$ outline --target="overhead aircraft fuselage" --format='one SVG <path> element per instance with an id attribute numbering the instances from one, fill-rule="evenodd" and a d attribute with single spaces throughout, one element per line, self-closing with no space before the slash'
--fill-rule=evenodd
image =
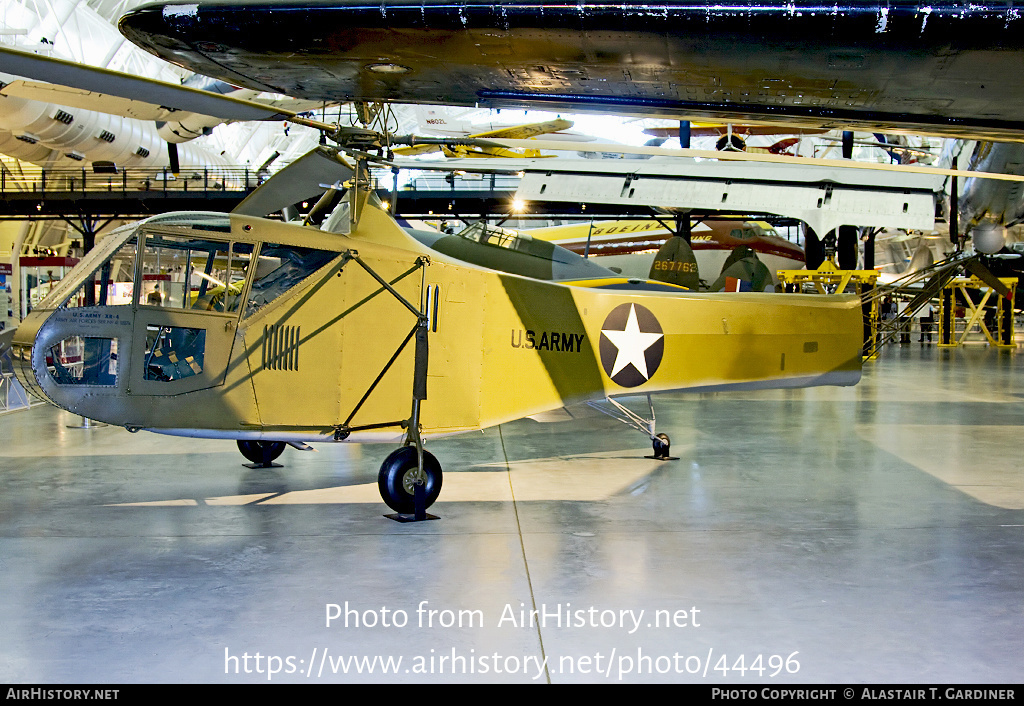
<path id="1" fill-rule="evenodd" d="M 994 183 L 989 180 L 973 178 L 965 181 L 959 202 L 961 232 L 967 232 L 979 223 L 990 222 L 1000 226 L 1009 226 L 1017 224 L 1024 220 L 1024 185 L 1018 182 Z M 1024 144 L 1014 143 L 996 143 L 980 142 L 975 145 L 969 166 L 972 170 L 1019 174 L 1024 168 Z"/>
<path id="2" fill-rule="evenodd" d="M 318 100 L 356 100 L 581 110 L 749 121 L 787 120 L 811 127 L 851 127 L 878 132 L 909 131 L 1020 141 L 1024 136 L 1024 85 L 1018 80 L 1024 65 L 1024 19 L 1014 2 L 839 2 L 779 1 L 633 3 L 461 2 L 252 0 L 231 2 L 147 5 L 121 18 L 120 29 L 130 40 L 169 61 L 240 86 Z"/>

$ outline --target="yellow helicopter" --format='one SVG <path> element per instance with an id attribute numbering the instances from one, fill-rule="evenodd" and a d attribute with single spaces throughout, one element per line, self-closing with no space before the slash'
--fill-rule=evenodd
<path id="1" fill-rule="evenodd" d="M 233 440 L 254 464 L 270 465 L 288 443 L 300 447 L 310 442 L 381 442 L 398 446 L 380 467 L 379 486 L 383 500 L 397 512 L 422 514 L 442 489 L 441 465 L 423 446 L 424 440 L 479 429 L 576 404 L 607 401 L 655 392 L 855 384 L 861 376 L 862 312 L 857 297 L 754 293 L 697 293 L 673 284 L 623 277 L 554 244 L 481 226 L 456 235 L 411 232 L 399 226 L 368 187 L 367 160 L 384 158 L 398 139 L 369 130 L 326 125 L 298 115 L 284 117 L 322 130 L 338 147 L 321 146 L 274 176 L 232 213 L 169 213 L 122 227 L 102 240 L 7 337 L 18 378 L 39 396 L 79 415 L 138 431 Z M 3 48 L 0 53 L 22 72 L 44 80 L 70 75 L 91 88 L 158 93 L 176 101 L 180 91 L 138 78 L 123 86 L 118 75 Z M 281 222 L 264 216 L 324 190 L 323 183 L 334 184 L 303 222 Z M 236 99 L 197 97 L 214 114 L 246 113 L 276 119 L 281 115 Z M 632 422 L 650 437 L 656 458 L 669 457 L 669 437 L 655 429 L 653 417 Z M 110 297 L 117 284 L 132 283 L 130 302 Z M 154 279 L 164 287 L 158 302 L 143 293 Z M 487 147 L 487 141 L 468 139 L 443 142 Z"/>
<path id="2" fill-rule="evenodd" d="M 414 512 L 418 487 L 423 509 L 435 500 L 443 483 L 440 464 L 423 446 L 424 440 L 483 428 L 570 405 L 661 391 L 855 384 L 861 367 L 861 307 L 855 296 L 696 293 L 671 284 L 624 278 L 558 246 L 482 226 L 457 235 L 411 233 L 399 226 L 336 148 L 321 147 L 310 157 L 342 178 L 329 216 L 294 224 L 248 215 L 246 202 L 233 214 L 169 213 L 122 227 L 102 241 L 25 319 L 14 334 L 12 356 L 19 379 L 37 395 L 76 414 L 135 430 L 236 441 L 253 463 L 268 463 L 290 442 L 381 442 L 399 446 L 382 464 L 379 481 L 382 498 L 398 513 Z M 106 293 L 118 282 L 134 284 L 131 302 L 110 304 Z M 266 202 L 265 190 L 294 177 L 285 169 L 250 197 L 249 204 Z M 146 276 L 165 282 L 160 304 L 142 295 Z M 669 439 L 649 428 L 657 457 L 668 457 Z"/>

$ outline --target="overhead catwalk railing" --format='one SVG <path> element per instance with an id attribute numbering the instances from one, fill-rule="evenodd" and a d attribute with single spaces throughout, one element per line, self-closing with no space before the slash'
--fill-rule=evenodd
<path id="1" fill-rule="evenodd" d="M 119 218 L 142 217 L 170 211 L 230 211 L 270 176 L 266 171 L 243 166 L 229 168 L 183 169 L 176 174 L 168 168 L 137 168 L 95 164 L 91 167 L 51 168 L 26 167 L 16 172 L 0 166 L 0 219 L 40 219 Z M 454 216 L 461 214 L 509 214 L 518 177 L 491 174 L 477 179 L 464 175 L 454 175 L 449 179 L 414 178 L 400 184 L 396 193 L 394 175 L 386 170 L 372 174 L 371 183 L 382 199 L 398 207 L 403 215 L 415 217 L 431 214 Z M 295 204 L 301 213 L 311 204 Z"/>
<path id="2" fill-rule="evenodd" d="M 0 218 L 13 219 L 123 218 L 143 217 L 169 211 L 230 211 L 269 176 L 247 167 L 182 169 L 176 174 L 167 168 L 126 167 L 93 163 L 91 167 L 71 168 L 64 167 L 52 168 L 25 167 L 15 172 L 5 168 L 0 173 Z"/>
<path id="3" fill-rule="evenodd" d="M 147 191 L 231 191 L 247 193 L 264 181 L 268 175 L 256 172 L 247 166 L 180 170 L 176 175 L 168 168 L 123 167 L 94 163 L 91 167 L 25 168 L 17 174 L 6 169 L 0 170 L 0 193 L 5 197 L 29 194 L 37 196 L 121 192 L 123 196 Z"/>
<path id="4" fill-rule="evenodd" d="M 17 173 L 4 168 L 0 169 L 0 195 L 6 196 L 27 194 L 61 196 L 69 193 L 120 192 L 125 196 L 151 191 L 214 191 L 247 193 L 268 179 L 270 173 L 254 170 L 248 166 L 225 168 L 181 169 L 177 174 L 166 168 L 121 167 L 114 165 L 94 165 L 90 167 L 24 168 Z M 428 173 L 412 177 L 399 186 L 399 190 L 407 192 L 472 191 L 511 192 L 519 185 L 519 176 L 499 174 L 458 174 L 444 175 Z M 394 189 L 392 176 L 386 170 L 374 170 L 372 176 L 373 188 L 389 191 Z"/>

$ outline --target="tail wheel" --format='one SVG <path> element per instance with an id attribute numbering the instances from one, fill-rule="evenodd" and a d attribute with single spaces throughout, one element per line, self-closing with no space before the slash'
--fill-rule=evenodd
<path id="1" fill-rule="evenodd" d="M 652 441 L 654 457 L 660 459 L 665 459 L 669 458 L 670 448 L 670 439 L 665 433 L 660 433 L 654 437 Z"/>
<path id="2" fill-rule="evenodd" d="M 378 482 L 380 494 L 385 503 L 397 513 L 408 514 L 415 512 L 415 490 L 419 478 L 416 447 L 406 446 L 395 450 L 386 458 L 381 467 Z M 431 453 L 423 450 L 423 479 L 425 498 L 425 507 L 429 507 L 438 497 L 442 484 L 442 472 L 440 464 Z"/>
<path id="3" fill-rule="evenodd" d="M 283 452 L 286 446 L 285 442 L 278 441 L 246 440 L 239 440 L 237 443 L 239 450 L 246 459 L 255 464 L 261 464 L 265 462 L 270 462 L 278 458 Z"/>

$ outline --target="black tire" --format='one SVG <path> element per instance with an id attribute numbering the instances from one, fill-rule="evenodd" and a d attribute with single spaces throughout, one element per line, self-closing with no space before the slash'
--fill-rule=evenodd
<path id="1" fill-rule="evenodd" d="M 285 442 L 278 441 L 244 440 L 240 440 L 236 442 L 239 450 L 247 460 L 258 465 L 264 463 L 264 448 L 269 451 L 266 461 L 271 462 L 279 457 L 283 452 L 286 446 Z"/>
<path id="2" fill-rule="evenodd" d="M 665 434 L 660 432 L 652 441 L 654 454 L 656 458 L 668 458 L 670 450 L 670 438 Z"/>
<path id="3" fill-rule="evenodd" d="M 417 454 L 415 446 L 405 446 L 394 451 L 386 458 L 381 467 L 378 482 L 380 494 L 385 503 L 397 513 L 410 514 L 415 512 L 415 474 L 417 470 Z M 431 453 L 423 451 L 423 462 L 425 478 L 425 508 L 433 504 L 439 495 L 442 484 L 442 472 L 440 464 Z"/>

